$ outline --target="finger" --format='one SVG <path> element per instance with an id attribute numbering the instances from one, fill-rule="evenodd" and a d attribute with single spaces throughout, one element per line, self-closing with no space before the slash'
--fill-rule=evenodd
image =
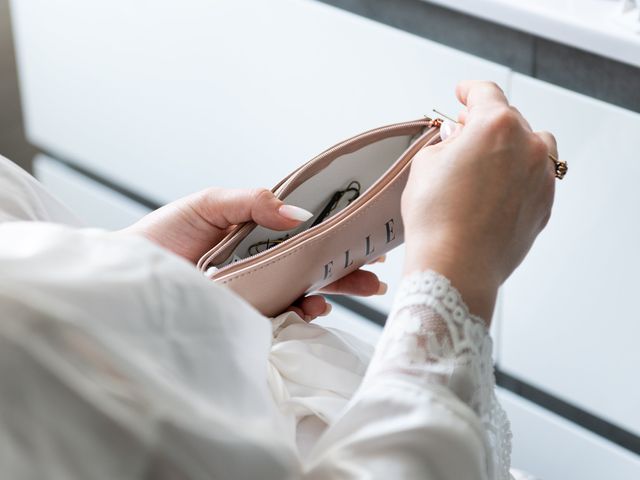
<path id="1" fill-rule="evenodd" d="M 372 272 L 364 270 L 357 270 L 324 287 L 321 291 L 327 293 L 331 293 L 364 296 L 368 296 L 386 293 L 387 288 L 387 284 L 380 281 L 377 275 Z"/>
<path id="2" fill-rule="evenodd" d="M 458 123 L 463 125 L 466 123 L 468 114 L 468 110 L 467 108 L 463 108 L 458 114 Z"/>
<path id="3" fill-rule="evenodd" d="M 535 132 L 538 137 L 540 137 L 547 146 L 550 154 L 558 158 L 558 153 L 557 142 L 555 136 L 549 132 L 545 131 Z"/>
<path id="4" fill-rule="evenodd" d="M 286 205 L 267 189 L 233 189 L 211 188 L 190 197 L 190 206 L 211 224 L 219 228 L 226 228 L 232 225 L 252 221 L 262 226 L 276 230 L 286 230 L 294 228 L 302 222 L 312 217 L 311 213 L 298 207 Z"/>
<path id="5" fill-rule="evenodd" d="M 547 163 L 548 181 L 543 186 L 541 191 L 543 195 L 541 204 L 544 209 L 539 228 L 541 230 L 545 228 L 550 218 L 555 195 L 556 179 L 556 165 L 554 160 L 550 158 L 544 158 L 543 161 Z M 558 151 L 556 139 L 551 133 L 544 131 L 535 133 L 542 141 L 546 145 L 547 155 L 551 154 L 556 158 L 558 158 Z"/>
<path id="6" fill-rule="evenodd" d="M 331 306 L 322 295 L 311 295 L 301 299 L 297 302 L 297 306 L 303 311 L 304 315 L 303 317 L 305 321 L 310 321 L 318 317 L 327 315 L 331 310 Z"/>
<path id="7" fill-rule="evenodd" d="M 454 137 L 460 132 L 461 126 L 460 124 L 454 122 L 449 120 L 446 120 L 441 124 L 439 133 L 440 137 L 443 142 L 450 138 Z"/>
<path id="8" fill-rule="evenodd" d="M 372 265 L 378 263 L 384 263 L 386 260 L 386 255 L 383 255 L 379 257 L 370 262 L 367 263 L 370 265 Z"/>
<path id="9" fill-rule="evenodd" d="M 509 106 L 510 110 L 515 113 L 516 117 L 522 125 L 524 129 L 530 132 L 532 132 L 533 131 L 528 121 L 527 120 L 517 108 L 513 106 Z"/>
<path id="10" fill-rule="evenodd" d="M 479 81 L 475 81 L 463 81 L 458 84 L 456 88 L 456 95 L 459 101 L 468 108 L 475 107 L 479 105 L 498 104 L 508 105 L 507 99 L 502 89 L 495 82 Z"/>
<path id="11" fill-rule="evenodd" d="M 469 112 L 468 108 L 463 108 L 465 109 L 460 110 L 458 114 L 458 125 L 462 125 L 466 124 L 468 120 Z M 527 130 L 532 131 L 530 125 L 526 119 L 522 115 L 518 109 L 512 106 L 508 107 L 513 110 L 517 115 L 519 119 L 523 125 Z"/>

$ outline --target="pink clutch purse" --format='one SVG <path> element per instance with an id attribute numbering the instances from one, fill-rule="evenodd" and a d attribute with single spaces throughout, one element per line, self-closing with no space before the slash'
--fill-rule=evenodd
<path id="1" fill-rule="evenodd" d="M 279 314 L 304 294 L 317 290 L 355 270 L 403 243 L 403 225 L 400 211 L 401 197 L 407 179 L 412 158 L 422 147 L 440 142 L 439 130 L 442 120 L 424 118 L 419 120 L 394 124 L 367 131 L 339 143 L 304 164 L 281 181 L 272 190 L 279 199 L 315 213 L 313 217 L 294 230 L 286 232 L 270 230 L 251 222 L 236 226 L 226 237 L 199 260 L 198 267 L 214 281 L 229 287 L 268 317 Z"/>

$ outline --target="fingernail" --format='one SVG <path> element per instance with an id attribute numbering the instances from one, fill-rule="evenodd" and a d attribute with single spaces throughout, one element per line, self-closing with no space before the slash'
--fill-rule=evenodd
<path id="1" fill-rule="evenodd" d="M 299 207 L 291 205 L 283 205 L 279 207 L 278 211 L 280 215 L 288 219 L 298 221 L 304 221 L 308 220 L 313 217 L 313 213 Z"/>
<path id="2" fill-rule="evenodd" d="M 384 263 L 386 260 L 386 255 L 381 255 L 383 256 L 378 257 L 370 262 L 367 263 L 370 265 L 371 265 L 379 263 Z"/>
<path id="3" fill-rule="evenodd" d="M 313 320 L 313 317 L 309 315 L 305 315 L 304 317 L 304 321 L 308 323 Z"/>
<path id="4" fill-rule="evenodd" d="M 327 302 L 325 309 L 320 315 L 321 316 L 325 316 L 329 314 L 332 310 L 332 304 L 328 303 Z"/>
<path id="5" fill-rule="evenodd" d="M 384 282 L 380 282 L 377 293 L 375 294 L 379 295 L 383 295 L 387 292 L 388 288 L 388 285 Z"/>
<path id="6" fill-rule="evenodd" d="M 450 137 L 453 134 L 456 124 L 448 120 L 446 120 L 441 124 L 440 129 L 440 136 L 443 141 Z"/>

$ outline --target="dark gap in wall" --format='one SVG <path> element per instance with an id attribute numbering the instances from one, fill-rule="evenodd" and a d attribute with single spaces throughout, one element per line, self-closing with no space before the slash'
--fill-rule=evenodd
<path id="1" fill-rule="evenodd" d="M 57 153 L 42 149 L 42 152 L 46 155 L 88 178 L 105 186 L 114 191 L 136 202 L 141 205 L 153 210 L 160 208 L 163 204 L 147 197 L 139 194 L 90 170 L 71 160 L 65 158 Z"/>
<path id="2" fill-rule="evenodd" d="M 536 40 L 535 61 L 536 68 L 535 73 L 536 78 L 634 111 L 640 112 L 640 69 L 633 66 L 540 38 Z"/>
<path id="3" fill-rule="evenodd" d="M 482 19 L 428 3 L 423 0 L 316 0 L 412 33 L 422 37 L 506 66 L 515 71 L 636 112 L 640 112 L 640 68 L 548 40 Z"/>
<path id="4" fill-rule="evenodd" d="M 640 437 L 631 432 L 571 404 L 562 399 L 517 378 L 496 368 L 496 383 L 503 388 L 512 392 L 570 421 L 635 453 L 640 455 Z"/>
<path id="5" fill-rule="evenodd" d="M 343 9 L 454 48 L 459 49 L 497 63 L 507 66 L 520 73 L 531 74 L 531 60 L 533 56 L 533 37 L 528 34 L 470 16 L 462 15 L 457 12 L 419 0 L 395 0 L 391 2 L 387 0 L 319 0 L 325 3 Z"/>
<path id="6" fill-rule="evenodd" d="M 533 42 L 533 47 L 532 52 L 533 54 L 531 60 L 531 72 L 532 70 L 531 76 L 535 78 L 537 77 L 537 63 L 536 61 L 538 53 L 538 40 L 536 37 Z"/>

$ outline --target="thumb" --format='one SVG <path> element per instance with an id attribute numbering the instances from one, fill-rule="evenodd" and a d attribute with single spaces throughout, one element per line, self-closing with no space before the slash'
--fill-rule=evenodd
<path id="1" fill-rule="evenodd" d="M 234 189 L 212 188 L 196 194 L 189 202 L 191 207 L 208 222 L 219 228 L 223 229 L 236 224 L 252 221 L 264 227 L 276 230 L 286 230 L 294 228 L 302 222 L 311 218 L 313 214 L 299 207 L 286 205 L 269 190 L 264 188 L 254 189 Z"/>

